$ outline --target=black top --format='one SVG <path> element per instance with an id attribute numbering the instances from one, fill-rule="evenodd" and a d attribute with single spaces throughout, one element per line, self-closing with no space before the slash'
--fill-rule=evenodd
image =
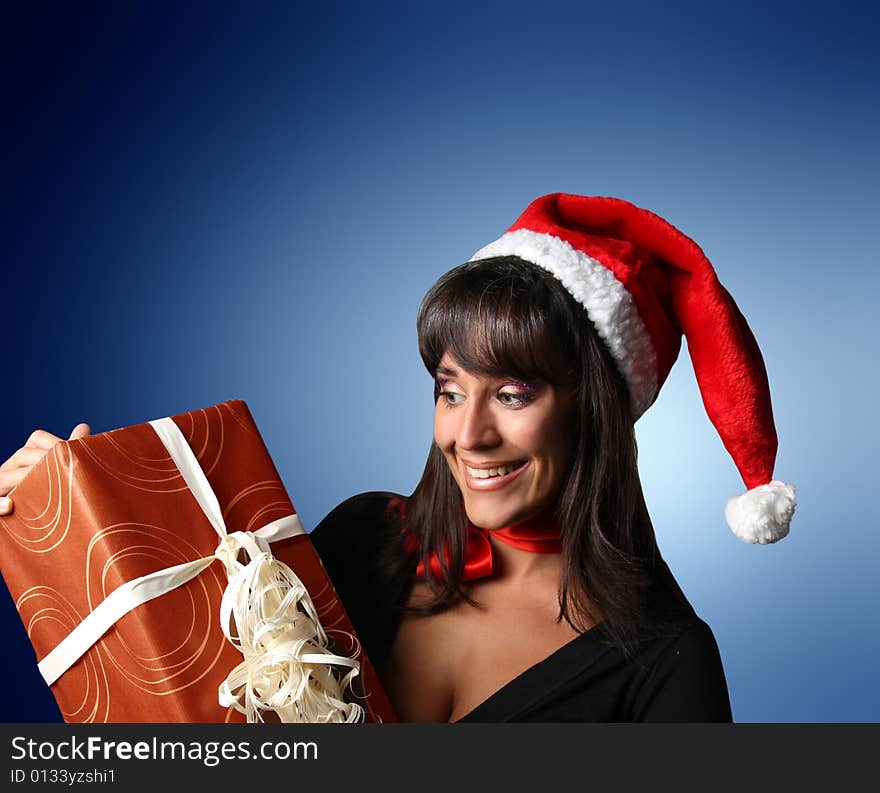
<path id="1" fill-rule="evenodd" d="M 727 688 L 717 644 L 710 628 L 690 608 L 673 631 L 661 638 L 638 640 L 630 656 L 604 642 L 596 629 L 586 631 L 508 683 L 459 721 L 468 722 L 730 722 L 732 718 Z M 416 557 L 404 554 L 399 530 L 385 517 L 389 499 L 400 497 L 390 493 L 365 493 L 351 498 L 336 507 L 310 535 L 367 654 L 380 675 L 390 650 L 414 581 Z"/>

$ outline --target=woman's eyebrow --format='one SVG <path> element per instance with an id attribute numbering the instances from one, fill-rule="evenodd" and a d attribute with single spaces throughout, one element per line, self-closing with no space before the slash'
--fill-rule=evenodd
<path id="1" fill-rule="evenodd" d="M 493 378 L 500 382 L 505 380 L 508 385 L 512 385 L 524 388 L 530 390 L 538 390 L 539 383 L 507 378 L 503 376 Z M 435 378 L 440 378 L 441 376 L 456 377 L 460 374 L 457 370 L 444 366 L 437 366 Z M 440 380 L 441 385 L 447 381 Z"/>

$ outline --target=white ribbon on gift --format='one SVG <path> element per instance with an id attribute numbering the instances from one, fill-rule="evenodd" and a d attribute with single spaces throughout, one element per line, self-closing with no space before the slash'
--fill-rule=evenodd
<path id="1" fill-rule="evenodd" d="M 273 557 L 268 543 L 305 533 L 297 514 L 278 519 L 253 532 L 227 532 L 219 502 L 190 446 L 173 420 L 166 418 L 149 422 L 166 447 L 197 502 L 221 540 L 213 555 L 144 575 L 118 586 L 37 665 L 48 686 L 53 684 L 123 616 L 135 608 L 188 582 L 218 559 L 225 565 L 229 581 L 222 597 L 220 619 L 224 635 L 244 655 L 244 661 L 231 671 L 219 689 L 219 704 L 246 714 L 248 722 L 263 721 L 262 712 L 274 711 L 282 722 L 356 722 L 365 719 L 362 706 L 344 701 L 344 692 L 361 668 L 355 659 L 334 654 L 328 648 L 328 640 L 307 590 L 291 568 Z M 242 549 L 250 559 L 245 565 L 237 560 Z M 348 668 L 342 679 L 334 667 Z"/>

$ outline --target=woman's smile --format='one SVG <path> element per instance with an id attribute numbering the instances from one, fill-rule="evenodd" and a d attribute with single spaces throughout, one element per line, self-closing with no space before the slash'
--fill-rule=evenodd
<path id="1" fill-rule="evenodd" d="M 510 464 L 490 464 L 482 466 L 473 465 L 460 461 L 465 473 L 465 480 L 468 487 L 475 490 L 483 491 L 501 489 L 517 478 L 527 467 L 529 461 L 522 461 Z"/>

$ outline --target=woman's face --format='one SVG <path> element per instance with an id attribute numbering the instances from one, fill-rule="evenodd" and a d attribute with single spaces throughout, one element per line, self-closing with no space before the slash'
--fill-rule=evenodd
<path id="1" fill-rule="evenodd" d="M 569 470 L 573 445 L 574 403 L 569 391 L 545 384 L 526 383 L 513 378 L 493 378 L 465 371 L 447 352 L 441 360 L 436 375 L 441 391 L 435 407 L 434 439 L 444 454 L 463 496 L 466 513 L 473 524 L 486 530 L 494 530 L 528 518 L 556 503 Z"/>

